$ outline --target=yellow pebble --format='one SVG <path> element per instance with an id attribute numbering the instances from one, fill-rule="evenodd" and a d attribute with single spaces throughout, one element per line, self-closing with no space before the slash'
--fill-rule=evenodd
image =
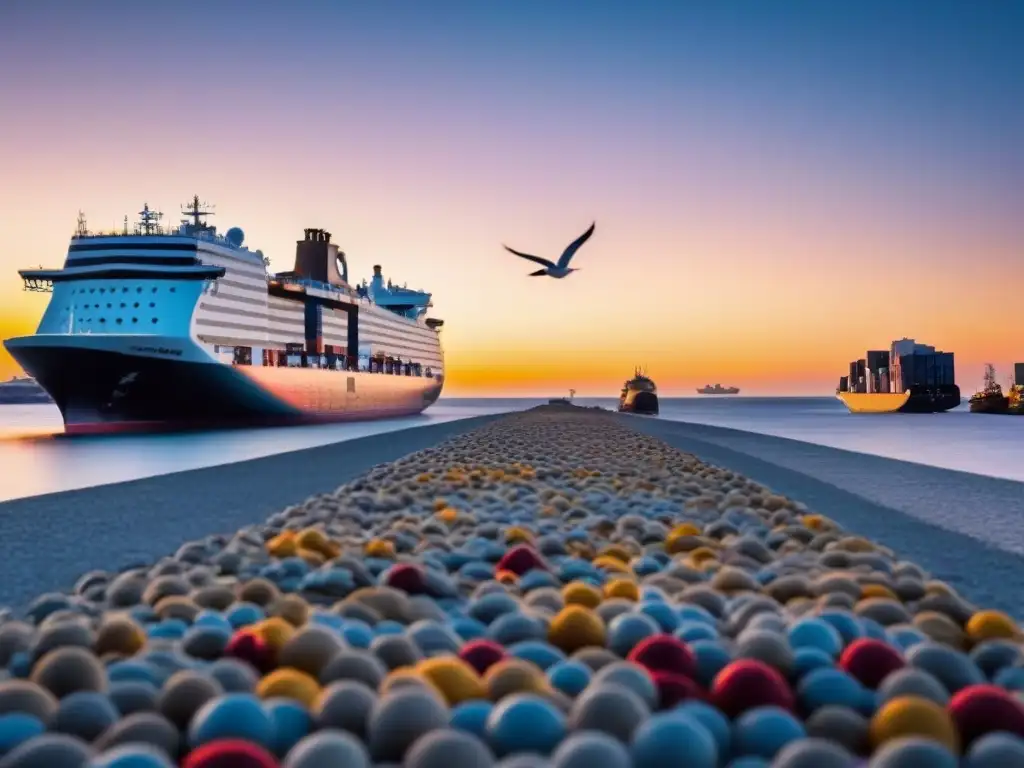
<path id="1" fill-rule="evenodd" d="M 458 510 L 451 507 L 446 506 L 438 510 L 436 514 L 439 519 L 445 523 L 450 524 L 456 521 L 458 517 Z"/>
<path id="2" fill-rule="evenodd" d="M 295 541 L 298 548 L 312 551 L 327 555 L 329 550 L 329 539 L 321 530 L 313 528 L 308 528 L 303 530 L 295 537 Z"/>
<path id="3" fill-rule="evenodd" d="M 286 667 L 275 670 L 259 681 L 256 692 L 261 699 L 283 697 L 297 700 L 309 708 L 314 704 L 320 692 L 319 684 L 313 677 L 296 669 Z"/>
<path id="4" fill-rule="evenodd" d="M 393 542 L 383 539 L 373 539 L 366 543 L 364 550 L 365 555 L 369 557 L 384 558 L 394 558 L 396 551 Z"/>
<path id="5" fill-rule="evenodd" d="M 628 564 L 615 557 L 603 555 L 595 558 L 591 563 L 595 566 L 616 573 L 631 574 L 632 570 Z"/>
<path id="6" fill-rule="evenodd" d="M 819 514 L 810 514 L 802 516 L 801 521 L 804 526 L 810 530 L 821 531 L 831 528 L 831 521 Z"/>
<path id="7" fill-rule="evenodd" d="M 639 586 L 634 582 L 625 578 L 616 578 L 606 583 L 603 590 L 605 598 L 624 598 L 628 600 L 637 601 L 639 598 Z"/>
<path id="8" fill-rule="evenodd" d="M 678 538 L 686 536 L 699 536 L 701 533 L 701 529 L 693 523 L 686 522 L 676 526 L 668 533 L 668 538 Z"/>
<path id="9" fill-rule="evenodd" d="M 885 586 L 880 584 L 869 584 L 862 585 L 861 592 L 861 598 L 885 598 L 899 601 L 898 597 L 892 590 Z"/>
<path id="10" fill-rule="evenodd" d="M 592 646 L 603 646 L 605 641 L 605 627 L 600 617 L 592 610 L 580 605 L 569 605 L 562 609 L 550 622 L 548 636 L 549 642 L 567 653 L 571 653 L 581 648 Z"/>
<path id="11" fill-rule="evenodd" d="M 266 548 L 269 554 L 275 557 L 282 558 L 290 557 L 296 555 L 298 550 L 294 532 L 290 531 L 285 531 L 266 542 Z"/>
<path id="12" fill-rule="evenodd" d="M 701 546 L 689 552 L 688 557 L 695 563 L 700 563 L 705 560 L 717 558 L 717 553 L 711 547 L 705 546 Z"/>
<path id="13" fill-rule="evenodd" d="M 596 608 L 602 601 L 601 591 L 592 585 L 579 580 L 568 583 L 562 590 L 562 597 L 565 605 L 579 605 L 589 608 Z"/>
<path id="14" fill-rule="evenodd" d="M 279 650 L 284 644 L 295 632 L 295 627 L 285 619 L 279 616 L 275 616 L 264 620 L 256 624 L 253 628 L 267 644 L 275 650 Z"/>
<path id="15" fill-rule="evenodd" d="M 435 684 L 418 673 L 414 667 L 399 667 L 389 672 L 380 685 L 379 690 L 381 695 L 400 687 L 408 685 L 418 685 L 424 689 L 437 695 L 439 699 L 444 700 L 444 694 Z"/>
<path id="16" fill-rule="evenodd" d="M 971 617 L 966 626 L 966 632 L 972 643 L 979 643 L 986 640 L 997 639 L 1015 639 L 1020 635 L 1020 631 L 1014 620 L 1008 615 L 1000 611 L 994 610 L 984 610 L 976 613 Z"/>
<path id="17" fill-rule="evenodd" d="M 533 541 L 533 536 L 531 532 L 525 528 L 518 526 L 512 526 L 505 532 L 505 539 L 506 543 L 529 543 Z"/>
<path id="18" fill-rule="evenodd" d="M 603 548 L 599 554 L 602 557 L 613 558 L 625 564 L 630 562 L 632 556 L 628 549 L 621 545 L 613 544 Z"/>
<path id="19" fill-rule="evenodd" d="M 327 558 L 321 552 L 309 549 L 299 548 L 297 551 L 297 556 L 301 558 L 314 567 L 322 565 L 326 562 Z"/>
<path id="20" fill-rule="evenodd" d="M 512 658 L 500 661 L 490 666 L 483 677 L 483 681 L 489 700 L 498 701 L 511 694 L 525 692 L 544 694 L 550 692 L 550 687 L 544 674 L 536 665 L 519 659 Z"/>
<path id="21" fill-rule="evenodd" d="M 959 751 L 959 736 L 956 727 L 946 709 L 927 699 L 915 696 L 902 696 L 890 700 L 877 712 L 871 720 L 869 728 L 869 738 L 873 747 L 877 748 L 891 740 L 903 737 L 922 737 L 932 739 L 945 746 L 956 755 Z"/>
<path id="22" fill-rule="evenodd" d="M 466 662 L 456 656 L 441 656 L 423 660 L 416 665 L 415 671 L 435 686 L 443 695 L 450 707 L 467 700 L 486 698 L 486 688 L 476 671 Z"/>
<path id="23" fill-rule="evenodd" d="M 429 482 L 433 479 L 433 475 L 429 472 L 419 474 L 415 479 L 416 482 L 420 484 L 425 484 Z"/>

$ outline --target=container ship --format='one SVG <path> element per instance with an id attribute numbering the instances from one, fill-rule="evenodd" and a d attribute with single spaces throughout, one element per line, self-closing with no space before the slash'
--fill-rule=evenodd
<path id="1" fill-rule="evenodd" d="M 702 388 L 696 390 L 698 394 L 707 395 L 739 395 L 740 389 L 736 387 L 724 387 L 720 384 L 717 383 L 713 385 L 709 384 Z"/>
<path id="2" fill-rule="evenodd" d="M 646 374 L 642 369 L 636 367 L 633 378 L 624 383 L 620 396 L 618 410 L 622 412 L 649 415 L 657 415 L 659 411 L 659 403 L 656 384 Z"/>
<path id="3" fill-rule="evenodd" d="M 982 413 L 1002 415 L 1024 415 L 1024 386 L 1017 383 L 1024 378 L 1024 363 L 1015 363 L 1015 376 L 1009 383 L 1006 393 L 997 382 L 995 369 L 992 364 L 986 364 L 985 368 L 983 388 L 969 398 L 969 410 L 973 413 Z"/>
<path id="4" fill-rule="evenodd" d="M 163 229 L 160 214 L 144 206 L 137 227 L 114 233 L 89 233 L 81 213 L 62 268 L 20 270 L 26 289 L 52 294 L 35 334 L 4 341 L 7 350 L 50 396 L 62 413 L 67 433 L 288 424 L 401 416 L 419 413 L 439 399 L 445 377 L 439 319 L 427 318 L 432 294 L 385 284 L 380 265 L 373 267 L 372 280 L 350 284 L 346 257 L 324 229 L 307 229 L 297 243 L 293 270 L 270 275 L 263 252 L 246 247 L 242 230 L 234 226 L 221 235 L 205 219 L 213 213 L 195 196 L 182 210 L 181 226 Z"/>
<path id="5" fill-rule="evenodd" d="M 961 404 L 960 390 L 955 382 L 953 353 L 938 351 L 932 346 L 917 343 L 912 339 L 905 338 L 892 342 L 889 350 L 868 350 L 866 356 L 850 363 L 849 374 L 841 377 L 836 394 L 852 413 L 934 413 L 947 411 Z"/>

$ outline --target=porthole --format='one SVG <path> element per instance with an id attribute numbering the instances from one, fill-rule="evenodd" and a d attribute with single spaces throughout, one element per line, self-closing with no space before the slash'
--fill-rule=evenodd
<path id="1" fill-rule="evenodd" d="M 140 286 L 136 288 L 137 292 L 138 293 L 142 293 L 142 287 Z"/>
<path id="2" fill-rule="evenodd" d="M 154 287 L 151 289 L 152 293 L 156 293 L 157 291 L 157 287 Z"/>
<path id="3" fill-rule="evenodd" d="M 123 319 L 119 317 L 119 318 L 116 319 L 116 323 L 118 324 L 122 324 L 123 320 Z"/>
<path id="4" fill-rule="evenodd" d="M 128 291 L 128 287 L 123 287 L 122 289 L 122 293 L 127 293 Z"/>
<path id="5" fill-rule="evenodd" d="M 152 323 L 155 324 L 159 321 L 158 320 L 157 318 L 152 318 Z"/>
<path id="6" fill-rule="evenodd" d="M 150 309 L 151 308 L 155 307 L 155 302 L 150 302 L 149 305 Z"/>
<path id="7" fill-rule="evenodd" d="M 120 304 L 120 308 L 125 308 L 126 306 L 127 305 L 123 302 L 121 303 Z"/>
<path id="8" fill-rule="evenodd" d="M 107 322 L 105 320 L 105 318 L 99 318 L 99 322 L 103 323 Z"/>
<path id="9" fill-rule="evenodd" d="M 112 304 L 111 303 L 107 303 L 106 306 L 107 309 L 112 308 Z"/>
<path id="10" fill-rule="evenodd" d="M 176 288 L 174 287 L 172 287 L 168 290 L 173 293 L 176 292 Z"/>
<path id="11" fill-rule="evenodd" d="M 90 288 L 89 291 L 90 294 L 95 293 L 95 288 Z"/>
<path id="12" fill-rule="evenodd" d="M 134 317 L 133 316 L 132 321 L 133 324 L 138 322 L 138 319 Z"/>
<path id="13" fill-rule="evenodd" d="M 99 291 L 101 294 L 105 293 L 105 289 L 104 288 L 100 288 Z"/>
<path id="14" fill-rule="evenodd" d="M 134 302 L 133 306 L 134 308 L 138 308 L 139 306 L 139 302 Z"/>

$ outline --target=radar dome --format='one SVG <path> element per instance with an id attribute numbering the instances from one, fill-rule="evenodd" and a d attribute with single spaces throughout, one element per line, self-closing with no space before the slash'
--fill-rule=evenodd
<path id="1" fill-rule="evenodd" d="M 244 240 L 244 233 L 242 229 L 238 227 L 232 227 L 225 233 L 225 239 L 231 244 L 236 247 L 240 247 Z"/>

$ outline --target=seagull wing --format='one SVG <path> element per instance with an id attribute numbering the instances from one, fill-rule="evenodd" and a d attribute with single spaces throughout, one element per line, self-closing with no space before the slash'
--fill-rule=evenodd
<path id="1" fill-rule="evenodd" d="M 546 259 L 532 255 L 526 254 L 515 250 L 507 246 L 502 246 L 508 251 L 518 256 L 549 268 L 555 267 L 554 263 Z"/>
<path id="2" fill-rule="evenodd" d="M 589 239 L 595 230 L 596 221 L 579 237 L 568 246 L 563 253 L 558 261 L 557 266 L 562 269 L 566 268 L 578 249 Z"/>

